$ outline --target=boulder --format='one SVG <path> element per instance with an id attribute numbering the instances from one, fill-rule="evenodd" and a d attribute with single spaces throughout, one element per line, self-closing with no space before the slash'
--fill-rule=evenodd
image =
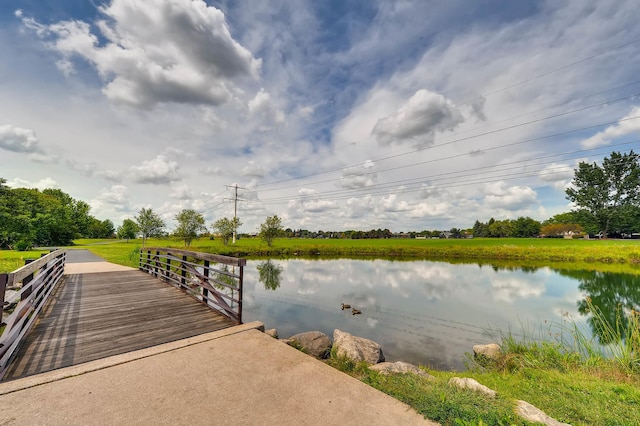
<path id="1" fill-rule="evenodd" d="M 392 362 L 384 362 L 371 366 L 370 369 L 377 371 L 384 375 L 395 374 L 402 374 L 409 373 L 414 374 L 433 379 L 434 377 L 430 375 L 416 366 L 412 364 L 401 361 L 390 363 Z"/>
<path id="2" fill-rule="evenodd" d="M 357 362 L 365 360 L 364 361 L 371 365 L 386 361 L 379 344 L 371 340 L 365 338 L 354 336 L 346 332 L 336 329 L 333 334 L 334 345 L 336 348 L 336 354 L 339 356 L 345 356 Z"/>
<path id="3" fill-rule="evenodd" d="M 454 377 L 449 380 L 449 385 L 457 387 L 463 389 L 469 389 L 483 394 L 491 398 L 496 398 L 497 392 L 481 384 L 475 380 L 470 378 L 462 378 Z"/>
<path id="4" fill-rule="evenodd" d="M 309 331 L 291 336 L 288 340 L 288 344 L 301 348 L 305 352 L 319 359 L 327 358 L 331 349 L 331 343 L 330 339 L 326 334 L 319 331 Z"/>
<path id="5" fill-rule="evenodd" d="M 499 360 L 502 356 L 502 351 L 499 345 L 494 343 L 490 343 L 492 344 L 478 345 L 473 346 L 474 357 L 478 358 L 479 357 L 483 357 L 487 359 L 495 361 Z"/>
<path id="6" fill-rule="evenodd" d="M 272 329 L 265 330 L 265 334 L 269 335 L 271 337 L 278 339 L 278 336 L 277 329 L 274 328 Z"/>
<path id="7" fill-rule="evenodd" d="M 518 400 L 517 403 L 516 410 L 517 414 L 525 420 L 530 422 L 537 423 L 541 423 L 548 426 L 570 426 L 569 424 L 560 422 L 556 420 L 549 416 L 541 410 L 527 402 L 522 400 Z"/>

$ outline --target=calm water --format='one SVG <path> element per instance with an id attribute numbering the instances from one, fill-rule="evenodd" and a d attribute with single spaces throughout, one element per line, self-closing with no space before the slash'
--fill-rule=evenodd
<path id="1" fill-rule="evenodd" d="M 588 330 L 588 317 L 582 305 L 587 295 L 609 315 L 619 305 L 629 308 L 640 309 L 640 278 L 632 275 L 578 271 L 554 270 L 546 267 L 522 269 L 422 261 L 350 260 L 311 260 L 294 259 L 290 260 L 249 261 L 245 270 L 245 285 L 243 314 L 245 322 L 256 320 L 264 322 L 267 328 L 277 328 L 280 336 L 284 338 L 303 331 L 319 330 L 331 336 L 335 328 L 376 341 L 381 345 L 388 361 L 402 360 L 441 369 L 464 369 L 465 352 L 471 352 L 473 344 L 493 342 L 490 330 L 511 330 L 518 335 L 525 329 L 541 335 L 551 321 L 559 322 L 568 316 Z M 340 303 L 348 303 L 362 310 L 361 316 L 341 310 Z"/>

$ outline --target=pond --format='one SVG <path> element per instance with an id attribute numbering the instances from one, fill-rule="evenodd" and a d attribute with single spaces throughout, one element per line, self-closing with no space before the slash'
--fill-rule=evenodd
<path id="1" fill-rule="evenodd" d="M 571 320 L 591 334 L 585 301 L 588 296 L 609 318 L 615 318 L 616 308 L 640 309 L 640 277 L 628 274 L 537 268 L 498 267 L 474 264 L 454 264 L 445 262 L 335 259 L 325 260 L 288 259 L 267 261 L 249 260 L 245 269 L 243 317 L 244 322 L 259 320 L 268 328 L 277 328 L 280 337 L 288 337 L 300 332 L 318 330 L 331 336 L 335 328 L 379 342 L 388 361 L 401 360 L 443 370 L 465 368 L 465 353 L 471 352 L 474 344 L 496 342 L 497 330 L 542 339 L 549 331 L 549 324 Z M 351 310 L 341 310 L 342 302 L 363 311 L 358 315 L 353 315 Z"/>

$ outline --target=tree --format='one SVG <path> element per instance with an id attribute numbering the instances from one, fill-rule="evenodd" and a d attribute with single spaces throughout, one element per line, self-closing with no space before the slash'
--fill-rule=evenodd
<path id="1" fill-rule="evenodd" d="M 213 231 L 218 234 L 222 240 L 224 245 L 227 245 L 233 234 L 238 227 L 243 225 L 237 217 L 233 219 L 226 218 L 222 218 L 218 220 L 212 224 Z"/>
<path id="2" fill-rule="evenodd" d="M 612 220 L 615 220 L 620 213 L 623 206 L 638 206 L 640 202 L 640 156 L 632 151 L 627 154 L 623 154 L 616 152 L 612 152 L 610 157 L 604 159 L 602 165 L 581 162 L 575 171 L 572 186 L 566 190 L 567 199 L 575 203 L 580 210 L 585 210 L 593 216 L 597 222 L 603 238 L 607 237 Z"/>
<path id="3" fill-rule="evenodd" d="M 205 220 L 201 214 L 191 209 L 184 209 L 175 216 L 175 218 L 178 222 L 178 226 L 175 231 L 174 234 L 185 240 L 185 246 L 189 246 L 192 240 L 197 237 L 199 232 L 206 231 Z"/>
<path id="4" fill-rule="evenodd" d="M 515 237 L 524 238 L 537 237 L 540 233 L 541 223 L 529 217 L 520 217 L 512 222 L 513 227 L 512 236 Z"/>
<path id="5" fill-rule="evenodd" d="M 273 215 L 266 218 L 265 222 L 260 225 L 260 231 L 259 236 L 265 241 L 269 247 L 271 247 L 274 239 L 282 234 L 283 230 L 281 220 L 277 215 Z"/>
<path id="6" fill-rule="evenodd" d="M 130 219 L 124 219 L 122 225 L 118 228 L 117 233 L 119 239 L 126 239 L 128 243 L 130 239 L 134 239 L 139 232 L 139 228 L 138 224 L 134 221 Z"/>
<path id="7" fill-rule="evenodd" d="M 147 237 L 157 236 L 161 235 L 165 225 L 164 221 L 151 209 L 142 208 L 138 213 L 135 219 L 143 239 L 142 243 L 143 247 Z"/>

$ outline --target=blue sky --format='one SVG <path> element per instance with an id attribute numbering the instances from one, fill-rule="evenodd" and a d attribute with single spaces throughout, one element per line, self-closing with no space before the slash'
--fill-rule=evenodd
<path id="1" fill-rule="evenodd" d="M 241 230 L 252 233 L 269 214 L 281 215 L 285 227 L 329 230 L 387 228 L 397 231 L 470 227 L 474 221 L 529 216 L 542 220 L 571 208 L 563 194 L 579 161 L 600 161 L 612 151 L 639 150 L 640 38 L 639 11 L 633 1 L 603 2 L 518 1 L 288 2 L 157 0 L 70 1 L 50 2 L 27 0 L 0 4 L 0 173 L 13 187 L 57 187 L 91 204 L 94 216 L 119 224 L 145 206 L 160 212 L 172 229 L 174 215 L 184 207 L 201 211 L 209 222 L 234 214 L 227 185 L 239 185 Z"/>

